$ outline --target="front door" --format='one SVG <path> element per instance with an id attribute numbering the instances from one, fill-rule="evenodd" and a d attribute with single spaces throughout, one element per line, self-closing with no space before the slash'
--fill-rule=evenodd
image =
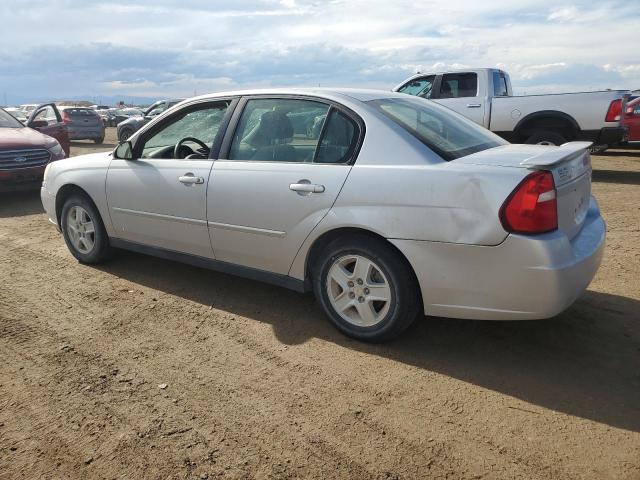
<path id="1" fill-rule="evenodd" d="M 327 213 L 335 201 L 350 171 L 361 130 L 357 122 L 339 109 L 314 100 L 283 98 L 256 98 L 248 100 L 236 127 L 229 147 L 214 164 L 208 190 L 208 219 L 215 256 L 219 260 L 281 274 L 286 274 L 305 238 Z"/>
<path id="2" fill-rule="evenodd" d="M 115 159 L 111 162 L 107 177 L 107 199 L 116 237 L 137 243 L 205 257 L 213 257 L 207 226 L 207 184 L 213 161 L 209 158 L 214 141 L 229 105 L 229 101 L 217 101 L 185 106 L 151 128 L 143 130 L 134 143 L 131 160 Z"/>
<path id="3" fill-rule="evenodd" d="M 27 123 L 27 126 L 54 138 L 58 141 L 65 152 L 67 158 L 70 153 L 70 141 L 67 128 L 55 104 L 44 104 L 36 108 L 32 113 Z"/>
<path id="4" fill-rule="evenodd" d="M 484 122 L 485 110 L 487 102 L 485 98 L 481 97 L 479 93 L 477 74 L 473 72 L 453 73 L 442 75 L 438 93 L 435 101 L 459 113 L 480 125 L 485 127 Z"/>

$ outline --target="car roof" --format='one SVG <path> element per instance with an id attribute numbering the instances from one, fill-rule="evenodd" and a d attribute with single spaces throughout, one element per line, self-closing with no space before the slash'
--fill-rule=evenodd
<path id="1" fill-rule="evenodd" d="M 350 88 L 279 88 L 240 90 L 233 91 L 219 92 L 202 95 L 189 99 L 190 101 L 197 100 L 203 100 L 234 96 L 267 95 L 291 95 L 310 96 L 322 98 L 330 100 L 353 99 L 363 102 L 379 99 L 388 98 L 406 98 L 406 94 L 397 93 L 385 90 Z"/>

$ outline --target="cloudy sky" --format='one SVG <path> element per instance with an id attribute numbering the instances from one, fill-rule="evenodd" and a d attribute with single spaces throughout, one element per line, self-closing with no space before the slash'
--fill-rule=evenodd
<path id="1" fill-rule="evenodd" d="M 114 0 L 102 2 L 87 0 L 1 0 L 0 5 L 0 104 L 5 96 L 7 101 L 86 96 L 185 96 L 240 87 L 295 85 L 314 86 L 360 86 L 390 88 L 414 72 L 453 67 L 498 66 L 510 72 L 517 93 L 583 90 L 606 88 L 640 88 L 640 0 L 579 0 L 564 4 L 555 0 L 457 0 L 435 1 L 373 0 L 369 1 L 243 0 Z"/>

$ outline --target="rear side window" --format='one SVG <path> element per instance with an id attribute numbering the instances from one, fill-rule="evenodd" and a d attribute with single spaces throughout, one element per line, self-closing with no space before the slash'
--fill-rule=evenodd
<path id="1" fill-rule="evenodd" d="M 443 159 L 448 161 L 508 143 L 493 133 L 449 109 L 422 99 L 407 96 L 406 98 L 392 98 L 382 99 L 366 102 L 372 105 L 381 113 L 403 128 L 436 153 Z"/>
<path id="2" fill-rule="evenodd" d="M 449 98 L 472 97 L 477 96 L 477 75 L 474 73 L 452 73 L 443 75 L 439 93 L 439 98 Z"/>
<path id="3" fill-rule="evenodd" d="M 399 92 L 421 97 L 426 98 L 431 98 L 433 85 L 435 80 L 435 75 L 428 76 L 419 78 L 412 80 L 404 85 L 398 89 Z"/>
<path id="4" fill-rule="evenodd" d="M 319 145 L 314 162 L 317 163 L 330 163 L 335 164 L 348 162 L 352 156 L 356 143 L 357 128 L 355 122 L 344 114 L 336 109 L 332 109 L 329 115 L 322 139 Z"/>
<path id="5" fill-rule="evenodd" d="M 500 96 L 508 96 L 508 90 L 505 76 L 503 72 L 493 71 L 493 85 L 494 91 L 493 95 L 497 97 Z"/>

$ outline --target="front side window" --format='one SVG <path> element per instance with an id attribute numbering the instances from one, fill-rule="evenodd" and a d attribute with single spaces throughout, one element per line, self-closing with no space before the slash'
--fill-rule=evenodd
<path id="1" fill-rule="evenodd" d="M 421 97 L 426 98 L 431 98 L 432 90 L 435 78 L 433 74 L 432 76 L 423 77 L 415 79 L 409 82 L 398 89 L 399 92 Z"/>
<path id="2" fill-rule="evenodd" d="M 235 132 L 228 157 L 233 160 L 271 161 L 294 162 L 309 162 L 313 161 L 329 108 L 326 104 L 314 101 L 293 99 L 255 99 L 247 102 Z"/>
<path id="3" fill-rule="evenodd" d="M 452 73 L 443 75 L 439 94 L 439 98 L 448 98 L 475 97 L 477 94 L 477 75 L 474 73 Z"/>
<path id="4" fill-rule="evenodd" d="M 58 122 L 58 117 L 57 119 L 56 113 L 53 107 L 48 105 L 38 111 L 34 117 L 33 121 L 45 121 L 49 125 L 54 124 Z"/>
<path id="5" fill-rule="evenodd" d="M 409 97 L 405 98 L 392 98 L 369 101 L 378 111 L 409 132 L 442 158 L 448 161 L 508 143 L 493 133 L 460 115 L 442 106 L 416 98 Z"/>
<path id="6" fill-rule="evenodd" d="M 229 105 L 228 100 L 198 107 L 197 109 L 187 108 L 175 113 L 170 120 L 149 138 L 144 141 L 141 150 L 141 158 L 168 159 L 181 159 L 185 158 L 198 159 L 208 158 L 214 140 L 222 123 Z"/>

